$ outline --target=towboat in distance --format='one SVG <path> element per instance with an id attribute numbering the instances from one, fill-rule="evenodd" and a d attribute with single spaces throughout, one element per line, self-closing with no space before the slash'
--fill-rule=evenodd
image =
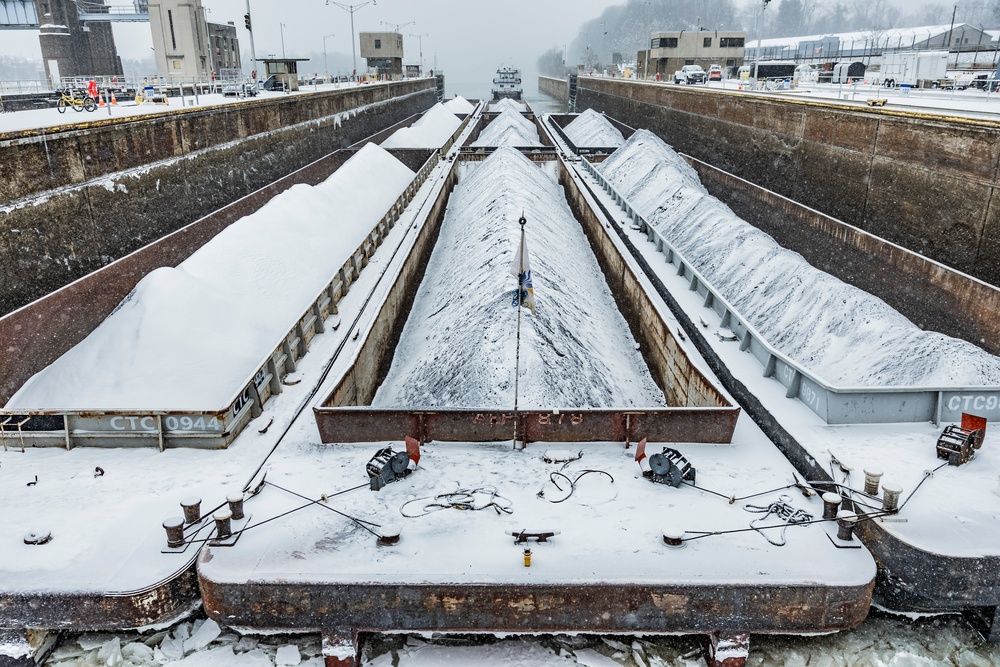
<path id="1" fill-rule="evenodd" d="M 496 75 L 493 80 L 492 97 L 494 102 L 504 98 L 508 98 L 518 100 L 522 100 L 522 82 L 520 72 L 518 69 L 503 67 L 497 70 Z"/>

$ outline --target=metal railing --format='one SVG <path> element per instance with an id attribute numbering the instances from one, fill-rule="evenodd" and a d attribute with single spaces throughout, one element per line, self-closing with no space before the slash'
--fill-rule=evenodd
<path id="1" fill-rule="evenodd" d="M 713 309 L 721 318 L 720 328 L 730 330 L 740 349 L 753 355 L 763 367 L 763 376 L 773 378 L 786 388 L 785 397 L 798 399 L 828 424 L 924 422 L 960 421 L 962 412 L 971 412 L 989 419 L 1000 419 L 1000 387 L 993 386 L 907 387 L 837 387 L 770 345 L 751 323 L 665 238 L 614 187 L 593 164 L 584 158 L 583 167 L 612 198 L 649 242 L 655 243 L 656 251 L 664 254 L 668 263 L 676 266 L 677 275 L 686 278 L 690 289 L 703 297 L 704 306 Z"/>

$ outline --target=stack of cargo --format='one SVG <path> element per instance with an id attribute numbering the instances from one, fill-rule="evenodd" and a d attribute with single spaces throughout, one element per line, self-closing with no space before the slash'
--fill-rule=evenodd
<path id="1" fill-rule="evenodd" d="M 475 147 L 498 146 L 529 147 L 539 147 L 544 146 L 540 140 L 536 125 L 521 114 L 506 108 L 485 127 L 478 138 L 471 145 Z"/>

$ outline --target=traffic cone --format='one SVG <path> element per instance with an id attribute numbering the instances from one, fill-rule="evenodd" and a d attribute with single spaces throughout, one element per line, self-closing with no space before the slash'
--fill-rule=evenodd
<path id="1" fill-rule="evenodd" d="M 100 107 L 104 107 L 105 105 L 103 94 L 99 94 L 98 99 L 98 106 Z"/>
<path id="2" fill-rule="evenodd" d="M 111 97 L 111 105 L 117 105 L 117 102 L 116 97 L 114 92 L 112 90 Z"/>

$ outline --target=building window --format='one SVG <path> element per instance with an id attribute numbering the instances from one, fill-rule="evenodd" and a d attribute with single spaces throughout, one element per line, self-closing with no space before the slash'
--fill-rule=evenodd
<path id="1" fill-rule="evenodd" d="M 720 48 L 739 48 L 744 47 L 744 38 L 740 37 L 724 37 L 720 39 Z"/>
<path id="2" fill-rule="evenodd" d="M 375 39 L 374 42 L 374 47 L 377 49 L 381 49 L 381 40 L 379 39 Z"/>
<path id="3" fill-rule="evenodd" d="M 171 39 L 172 45 L 172 50 L 176 51 L 177 49 L 174 27 L 172 16 L 172 10 L 167 10 L 168 17 L 168 21 Z"/>
<path id="4" fill-rule="evenodd" d="M 707 48 L 712 46 L 712 38 L 708 37 L 707 37 L 703 39 L 703 47 Z"/>

